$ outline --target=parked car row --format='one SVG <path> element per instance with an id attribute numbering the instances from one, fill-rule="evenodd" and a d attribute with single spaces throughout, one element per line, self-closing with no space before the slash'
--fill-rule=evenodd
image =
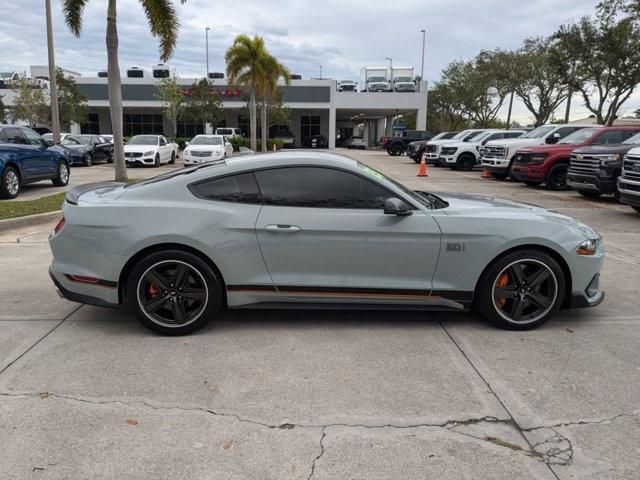
<path id="1" fill-rule="evenodd" d="M 444 132 L 428 140 L 411 142 L 407 147 L 407 155 L 419 164 L 423 156 L 429 164 L 467 171 L 479 166 L 497 180 L 511 179 L 532 187 L 544 186 L 547 190 L 566 190 L 570 188 L 591 199 L 609 193 L 640 212 L 640 126 L 618 126 L 606 127 L 590 125 L 543 125 L 529 132 L 521 130 L 470 129 L 459 132 Z"/>

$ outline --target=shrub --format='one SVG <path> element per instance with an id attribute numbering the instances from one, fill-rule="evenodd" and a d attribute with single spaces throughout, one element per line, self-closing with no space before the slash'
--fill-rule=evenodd
<path id="1" fill-rule="evenodd" d="M 233 147 L 234 151 L 238 152 L 241 146 L 246 147 L 250 147 L 250 140 L 244 137 L 233 136 L 228 138 Z"/>

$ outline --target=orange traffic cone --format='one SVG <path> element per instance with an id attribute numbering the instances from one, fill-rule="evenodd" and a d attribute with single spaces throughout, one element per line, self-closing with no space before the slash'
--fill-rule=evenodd
<path id="1" fill-rule="evenodd" d="M 483 171 L 481 177 L 486 179 L 488 178 L 492 178 L 492 177 L 491 173 L 486 169 L 483 169 Z"/>
<path id="2" fill-rule="evenodd" d="M 422 177 L 427 177 L 428 175 L 428 171 L 426 163 L 426 153 L 423 153 L 421 159 L 420 166 L 419 164 L 417 176 Z"/>

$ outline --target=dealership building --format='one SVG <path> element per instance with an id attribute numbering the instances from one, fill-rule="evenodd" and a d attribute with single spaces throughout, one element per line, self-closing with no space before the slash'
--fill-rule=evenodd
<path id="1" fill-rule="evenodd" d="M 289 128 L 294 137 L 295 146 L 302 147 L 306 140 L 319 133 L 328 139 L 330 149 L 334 147 L 338 135 L 349 136 L 361 134 L 367 145 L 374 146 L 379 136 L 392 134 L 392 118 L 401 114 L 416 113 L 416 129 L 426 129 L 426 111 L 427 105 L 426 82 L 419 82 L 414 92 L 338 92 L 336 81 L 331 79 L 300 79 L 291 81 L 290 85 L 281 85 L 282 104 L 290 109 Z M 171 135 L 173 131 L 172 123 L 164 114 L 163 104 L 157 97 L 156 84 L 161 80 L 148 72 L 136 68 L 138 77 L 131 77 L 128 70 L 122 77 L 124 135 L 129 136 L 142 133 Z M 249 121 L 246 114 L 246 96 L 240 88 L 228 85 L 225 78 L 210 79 L 211 87 L 220 91 L 225 118 L 218 125 L 178 122 L 177 136 L 190 137 L 199 133 L 211 133 L 215 127 L 238 127 L 248 133 Z M 74 79 L 82 93 L 86 96 L 89 109 L 87 123 L 71 126 L 72 133 L 111 134 L 111 125 L 108 102 L 107 77 L 98 75 L 94 77 L 74 75 Z M 177 78 L 177 82 L 188 92 L 198 78 Z M 35 72 L 32 66 L 32 77 Z"/>

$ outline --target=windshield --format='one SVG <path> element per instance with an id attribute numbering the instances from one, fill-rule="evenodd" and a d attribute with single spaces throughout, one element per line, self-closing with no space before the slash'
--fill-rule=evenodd
<path id="1" fill-rule="evenodd" d="M 467 142 L 473 139 L 474 139 L 483 132 L 476 131 L 469 134 L 464 138 L 464 142 Z"/>
<path id="2" fill-rule="evenodd" d="M 431 140 L 435 140 L 444 139 L 450 138 L 451 137 L 447 137 L 448 133 L 449 132 L 442 132 L 438 134 L 431 138 Z"/>
<path id="3" fill-rule="evenodd" d="M 621 143 L 628 144 L 640 144 L 640 133 L 639 133 L 635 135 L 634 135 L 623 142 Z"/>
<path id="4" fill-rule="evenodd" d="M 91 137 L 82 135 L 68 135 L 63 138 L 60 143 L 63 145 L 89 145 Z"/>
<path id="5" fill-rule="evenodd" d="M 397 82 L 412 82 L 412 79 L 409 77 L 396 77 L 395 80 Z"/>
<path id="6" fill-rule="evenodd" d="M 198 136 L 197 136 L 190 141 L 190 145 L 222 145 L 222 141 L 221 137 Z"/>
<path id="7" fill-rule="evenodd" d="M 557 142 L 559 144 L 570 144 L 568 145 L 580 144 L 591 138 L 599 129 L 597 128 L 585 128 L 574 132 Z"/>
<path id="8" fill-rule="evenodd" d="M 233 130 L 229 128 L 230 129 L 226 129 L 222 128 L 220 129 L 216 129 L 216 133 L 223 135 L 229 135 L 233 134 Z"/>
<path id="9" fill-rule="evenodd" d="M 158 144 L 158 137 L 149 135 L 139 135 L 131 138 L 127 143 L 127 145 L 154 145 L 154 146 Z"/>
<path id="10" fill-rule="evenodd" d="M 368 82 L 386 82 L 386 78 L 382 77 L 370 77 L 368 80 Z"/>
<path id="11" fill-rule="evenodd" d="M 470 133 L 470 130 L 464 130 L 454 135 L 456 136 L 450 137 L 453 139 L 458 139 L 463 138 Z"/>
<path id="12" fill-rule="evenodd" d="M 353 84 L 355 83 L 351 80 L 344 80 L 340 81 L 340 84 Z"/>
<path id="13" fill-rule="evenodd" d="M 557 127 L 551 126 L 541 126 L 522 136 L 519 138 L 541 138 L 545 136 L 554 129 Z"/>

